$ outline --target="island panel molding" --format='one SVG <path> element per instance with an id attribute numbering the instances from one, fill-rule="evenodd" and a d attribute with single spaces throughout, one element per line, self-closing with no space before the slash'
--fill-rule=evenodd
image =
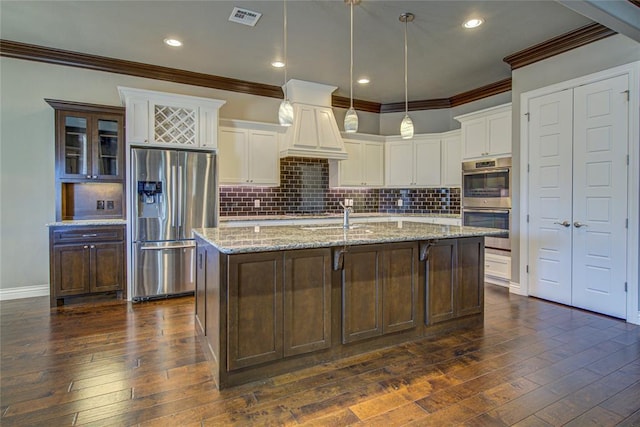
<path id="1" fill-rule="evenodd" d="M 511 66 L 511 70 L 514 70 L 585 45 L 608 37 L 617 34 L 617 32 L 597 23 L 592 23 L 548 40 L 507 56 L 502 60 Z"/>

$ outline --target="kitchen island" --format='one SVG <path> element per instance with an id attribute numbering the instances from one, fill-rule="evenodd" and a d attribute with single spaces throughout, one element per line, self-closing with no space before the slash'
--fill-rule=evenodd
<path id="1" fill-rule="evenodd" d="M 339 225 L 294 225 L 286 226 L 222 227 L 194 230 L 197 242 L 196 327 L 204 350 L 211 362 L 218 387 L 222 388 L 272 376 L 315 364 L 465 327 L 483 324 L 484 236 L 501 234 L 502 230 L 398 221 L 357 224 L 345 230 Z"/>

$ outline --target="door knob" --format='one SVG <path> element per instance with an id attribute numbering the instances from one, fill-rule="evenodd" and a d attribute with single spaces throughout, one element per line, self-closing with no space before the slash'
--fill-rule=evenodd
<path id="1" fill-rule="evenodd" d="M 573 227 L 579 228 L 583 227 L 587 227 L 587 225 L 579 222 L 577 221 L 575 221 L 573 225 L 575 226 Z"/>
<path id="2" fill-rule="evenodd" d="M 572 224 L 569 221 L 565 220 L 562 222 L 554 222 L 554 224 L 556 224 L 561 225 L 565 227 L 568 227 Z"/>

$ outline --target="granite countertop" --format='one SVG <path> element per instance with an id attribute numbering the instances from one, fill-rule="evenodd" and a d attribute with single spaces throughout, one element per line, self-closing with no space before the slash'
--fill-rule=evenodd
<path id="1" fill-rule="evenodd" d="M 116 225 L 125 225 L 127 224 L 126 220 L 122 219 L 96 219 L 92 220 L 66 220 L 54 222 L 46 224 L 47 227 L 60 226 L 93 226 Z"/>
<path id="2" fill-rule="evenodd" d="M 334 213 L 302 214 L 265 215 L 228 216 L 219 216 L 219 222 L 232 221 L 249 221 L 272 220 L 308 219 L 316 219 L 339 218 L 343 218 L 343 213 L 339 212 Z M 397 212 L 399 213 L 381 213 L 377 212 L 365 213 L 350 213 L 351 218 L 395 217 L 414 217 L 437 218 L 452 218 L 457 219 L 461 218 L 461 214 L 416 214 Z"/>
<path id="3" fill-rule="evenodd" d="M 308 225 L 245 227 L 231 227 L 223 225 L 216 228 L 201 228 L 193 230 L 195 235 L 203 239 L 218 249 L 222 253 L 231 254 L 328 247 L 335 247 L 366 244 L 429 240 L 436 239 L 496 235 L 505 234 L 504 230 L 461 226 L 429 224 L 411 222 L 396 221 L 392 222 L 376 222 L 364 224 L 357 224 L 347 231 L 340 226 L 328 225 Z"/>

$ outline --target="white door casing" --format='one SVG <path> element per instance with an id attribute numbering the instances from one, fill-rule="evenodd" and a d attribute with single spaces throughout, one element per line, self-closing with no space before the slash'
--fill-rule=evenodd
<path id="1" fill-rule="evenodd" d="M 573 282 L 572 305 L 616 317 L 626 318 L 626 295 L 625 291 L 627 254 L 627 198 L 628 110 L 627 91 L 629 87 L 628 76 L 624 75 L 574 88 L 574 128 L 573 132 L 574 148 L 573 237 Z"/>
<path id="2" fill-rule="evenodd" d="M 530 164 L 529 183 L 529 290 L 530 295 L 566 304 L 571 304 L 571 278 L 572 190 L 572 109 L 573 105 L 572 90 L 565 90 L 529 100 L 529 111 L 530 115 L 529 130 L 529 160 Z"/>

